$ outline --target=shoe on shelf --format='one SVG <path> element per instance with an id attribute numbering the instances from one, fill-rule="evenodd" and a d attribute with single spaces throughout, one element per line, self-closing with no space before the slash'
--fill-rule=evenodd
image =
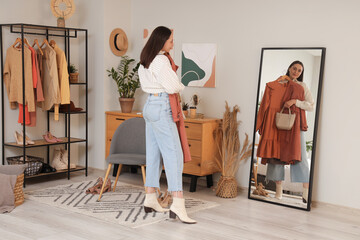
<path id="1" fill-rule="evenodd" d="M 61 151 L 61 156 L 60 161 L 66 165 L 67 167 L 68 165 L 68 151 L 64 149 L 59 150 Z M 70 169 L 76 168 L 76 164 L 72 163 L 70 163 Z"/>
<path id="2" fill-rule="evenodd" d="M 16 143 L 19 145 L 23 145 L 23 141 L 24 137 L 23 137 L 24 135 L 16 131 L 15 131 L 14 135 L 16 140 Z M 30 138 L 25 135 L 25 145 L 33 145 L 36 143 L 30 139 Z"/>
<path id="3" fill-rule="evenodd" d="M 19 132 L 15 131 L 14 136 L 17 144 L 19 145 L 23 145 L 23 137 Z M 25 143 L 26 146 L 28 144 L 26 140 Z"/>
<path id="4" fill-rule="evenodd" d="M 60 139 L 55 137 L 56 136 L 54 136 L 49 132 L 48 132 L 44 135 L 43 136 L 44 140 L 47 142 L 52 143 L 61 142 L 64 141 Z"/>
<path id="5" fill-rule="evenodd" d="M 23 137 L 25 135 L 25 137 L 26 143 L 30 145 L 34 145 L 35 143 L 35 142 L 31 140 L 27 135 L 26 137 L 26 134 L 23 133 L 23 132 L 22 130 L 23 136 L 22 134 Z"/>
<path id="6" fill-rule="evenodd" d="M 64 170 L 68 169 L 68 165 L 61 160 L 62 158 L 62 149 L 54 149 L 53 158 L 51 164 L 51 166 L 57 170 Z"/>

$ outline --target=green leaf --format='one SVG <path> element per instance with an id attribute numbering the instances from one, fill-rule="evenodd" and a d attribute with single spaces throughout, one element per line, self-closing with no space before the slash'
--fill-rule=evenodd
<path id="1" fill-rule="evenodd" d="M 138 73 L 138 71 L 140 64 L 135 62 L 135 59 L 132 59 L 125 55 L 126 56 L 122 56 L 119 64 L 116 70 L 113 67 L 109 70 L 107 70 L 108 76 L 112 78 L 116 83 L 118 88 L 118 90 L 120 97 L 127 98 L 133 98 L 135 94 L 136 90 L 136 89 L 140 87 L 140 83 Z"/>

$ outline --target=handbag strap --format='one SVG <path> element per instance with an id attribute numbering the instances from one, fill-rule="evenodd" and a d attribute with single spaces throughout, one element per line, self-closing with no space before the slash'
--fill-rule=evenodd
<path id="1" fill-rule="evenodd" d="M 280 112 L 281 113 L 283 113 L 283 111 L 285 107 L 286 106 L 283 106 Z M 289 115 L 291 115 L 291 109 L 289 108 L 288 107 L 289 111 Z"/>

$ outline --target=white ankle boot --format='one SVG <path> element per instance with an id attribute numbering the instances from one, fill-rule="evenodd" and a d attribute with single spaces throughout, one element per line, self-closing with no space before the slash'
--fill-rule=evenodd
<path id="1" fill-rule="evenodd" d="M 146 195 L 144 203 L 144 209 L 146 213 L 149 213 L 154 211 L 157 212 L 166 212 L 170 210 L 162 208 L 157 199 L 156 193 L 150 193 Z"/>
<path id="2" fill-rule="evenodd" d="M 180 198 L 174 197 L 173 200 L 173 202 L 170 208 L 170 218 L 176 219 L 176 215 L 183 223 L 192 224 L 197 223 L 196 221 L 188 217 L 185 207 L 185 200 L 184 198 Z"/>
<path id="3" fill-rule="evenodd" d="M 278 200 L 282 199 L 282 195 L 283 191 L 282 187 L 282 183 L 276 183 L 276 191 L 275 198 L 280 199 Z"/>

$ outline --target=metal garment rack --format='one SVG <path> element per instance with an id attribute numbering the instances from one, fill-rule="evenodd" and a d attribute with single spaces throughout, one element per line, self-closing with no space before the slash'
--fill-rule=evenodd
<path id="1" fill-rule="evenodd" d="M 71 28 L 66 28 L 49 26 L 18 23 L 15 24 L 0 24 L 0 43 L 1 73 L 1 78 L 2 82 L 1 87 L 2 107 L 1 105 L 2 115 L 2 164 L 5 165 L 5 147 L 22 148 L 23 151 L 22 156 L 25 163 L 26 149 L 40 147 L 46 147 L 47 151 L 47 163 L 49 163 L 50 157 L 50 146 L 57 145 L 65 145 L 65 148 L 68 149 L 68 169 L 47 173 L 41 173 L 37 175 L 29 176 L 25 176 L 25 179 L 30 178 L 66 173 L 69 180 L 71 171 L 72 172 L 84 170 L 87 177 L 88 173 L 88 33 L 87 29 Z M 25 99 L 24 50 L 24 35 L 37 35 L 44 36 L 48 41 L 50 36 L 51 37 L 65 38 L 65 53 L 68 65 L 68 71 L 70 67 L 70 38 L 78 38 L 78 34 L 85 34 L 85 79 L 77 83 L 70 83 L 70 85 L 77 85 L 85 87 L 85 111 L 77 112 L 70 112 L 70 103 L 66 113 L 58 113 L 61 114 L 65 114 L 65 137 L 63 142 L 52 143 L 48 143 L 41 140 L 35 140 L 35 145 L 25 145 L 26 141 L 25 136 L 23 139 L 23 145 L 19 145 L 13 142 L 5 142 L 5 130 L 4 85 L 4 54 L 3 37 L 5 29 L 9 29 L 11 34 L 20 34 L 22 45 L 22 75 L 23 99 Z M 70 161 L 71 157 L 70 150 L 70 145 L 73 143 L 85 143 L 85 167 L 78 167 L 70 170 Z M 72 114 L 85 114 L 85 120 L 86 124 L 85 131 L 85 139 L 75 138 L 71 137 L 71 127 L 70 122 Z M 47 131 L 50 131 L 50 114 L 53 111 L 47 111 Z M 23 109 L 23 121 L 25 124 L 25 106 Z M 26 136 L 26 127 L 23 123 L 23 132 Z"/>

